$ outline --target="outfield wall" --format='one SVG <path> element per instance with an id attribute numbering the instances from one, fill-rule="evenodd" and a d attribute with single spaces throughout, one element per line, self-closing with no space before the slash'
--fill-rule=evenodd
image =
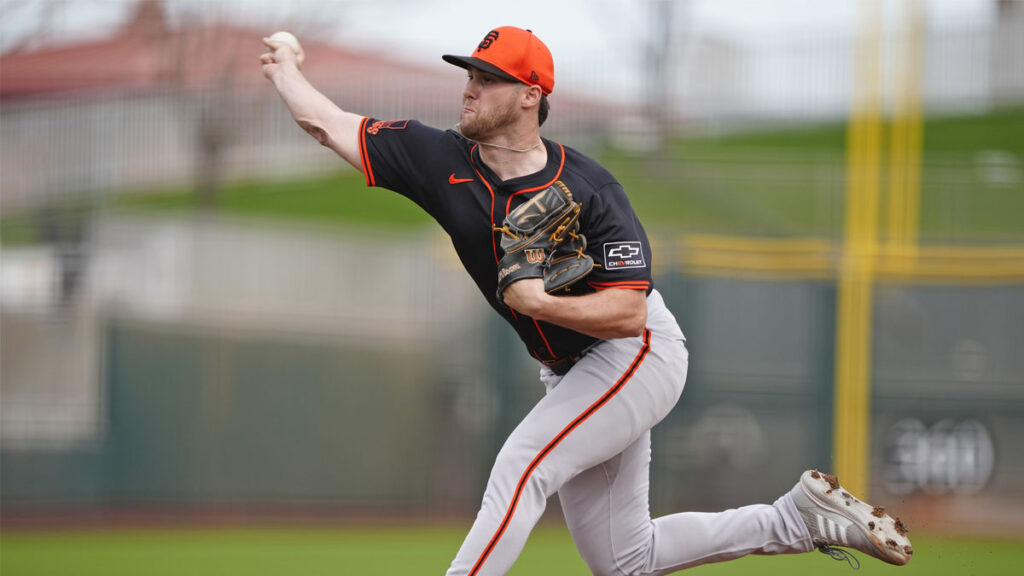
<path id="1" fill-rule="evenodd" d="M 499 323 L 455 264 L 442 238 L 432 235 L 385 244 L 373 255 L 363 237 L 172 221 L 106 221 L 94 233 L 93 271 L 78 305 L 91 308 L 92 314 L 69 314 L 67 309 L 2 315 L 4 436 L 0 482 L 4 516 L 73 509 L 265 507 L 433 515 L 473 513 L 490 464 L 504 437 L 542 392 L 534 366 L 509 328 Z M 836 286 L 826 263 L 812 273 L 769 271 L 743 275 L 708 264 L 709 243 L 661 237 L 656 283 L 688 335 L 692 366 L 682 401 L 654 432 L 651 507 L 657 513 L 688 509 L 713 510 L 774 498 L 789 487 L 800 469 L 831 468 Z M 1024 431 L 1024 367 L 1018 344 L 1024 340 L 1024 280 L 954 283 L 904 279 L 879 281 L 874 305 L 870 486 L 873 498 L 909 509 L 930 530 L 1007 527 L 1017 531 L 1024 503 L 1024 461 L 1013 445 Z M 83 357 L 78 370 L 56 374 L 44 368 L 61 356 Z M 378 270 L 358 263 L 392 261 Z"/>

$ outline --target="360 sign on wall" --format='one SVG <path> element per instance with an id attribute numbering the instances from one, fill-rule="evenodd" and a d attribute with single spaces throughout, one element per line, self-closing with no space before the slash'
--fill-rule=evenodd
<path id="1" fill-rule="evenodd" d="M 886 442 L 884 477 L 887 489 L 896 494 L 908 494 L 919 490 L 929 494 L 973 494 L 982 490 L 991 478 L 995 462 L 995 452 L 991 434 L 983 424 L 975 420 L 958 421 L 950 419 L 940 421 L 930 426 L 917 419 L 905 419 L 897 422 L 889 429 Z"/>

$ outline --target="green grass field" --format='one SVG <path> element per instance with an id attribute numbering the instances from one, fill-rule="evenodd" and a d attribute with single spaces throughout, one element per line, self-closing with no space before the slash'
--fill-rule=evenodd
<path id="1" fill-rule="evenodd" d="M 845 171 L 846 126 L 842 123 L 793 129 L 676 140 L 662 152 L 642 156 L 607 148 L 596 156 L 624 184 L 637 211 L 649 229 L 744 234 L 837 236 L 841 230 Z M 941 242 L 1024 242 L 1024 193 L 1024 138 L 1024 106 L 979 115 L 927 118 L 923 130 L 920 231 L 923 239 Z M 232 183 L 219 192 L 215 210 L 226 215 L 402 229 L 427 227 L 431 220 L 418 207 L 398 195 L 366 188 L 362 175 L 350 169 L 329 175 L 290 181 L 246 181 Z M 130 211 L 161 214 L 196 210 L 196 195 L 189 189 L 137 191 L 110 196 L 98 206 L 81 202 L 50 208 L 50 217 L 72 219 L 99 210 Z M 3 244 L 39 241 L 39 222 L 47 214 L 40 212 L 4 215 L 0 232 Z M 989 166 L 994 151 L 1009 166 Z M 886 169 L 886 143 L 882 144 L 882 170 Z M 884 226 L 884 195 L 887 189 L 883 181 L 881 188 Z"/>
<path id="2" fill-rule="evenodd" d="M 4 532 L 0 541 L 0 572 L 5 576 L 153 576 L 188 574 L 193 576 L 216 575 L 376 575 L 443 574 L 460 543 L 466 526 L 405 527 L 365 526 L 311 528 L 245 528 L 97 530 L 27 532 Z M 926 536 L 914 538 L 916 556 L 908 566 L 896 568 L 859 554 L 861 569 L 857 574 L 884 574 L 950 576 L 1015 574 L 1024 560 L 1024 541 Z M 585 576 L 589 573 L 562 526 L 542 524 L 533 534 L 511 575 Z M 698 567 L 687 573 L 709 576 L 756 574 L 762 576 L 845 574 L 851 568 L 816 552 L 797 556 L 760 557 L 754 556 L 727 563 Z"/>

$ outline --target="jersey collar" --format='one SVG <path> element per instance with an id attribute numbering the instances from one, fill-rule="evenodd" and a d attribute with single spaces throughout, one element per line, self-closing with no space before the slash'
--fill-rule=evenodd
<path id="1" fill-rule="evenodd" d="M 471 152 L 471 156 L 474 166 L 488 181 L 496 190 L 500 189 L 505 191 L 514 192 L 532 188 L 543 188 L 549 185 L 559 178 L 564 164 L 565 151 L 561 144 L 542 138 L 547 151 L 547 163 L 543 169 L 535 173 L 503 181 L 483 162 L 480 153 L 480 148 L 478 144 L 474 144 Z"/>

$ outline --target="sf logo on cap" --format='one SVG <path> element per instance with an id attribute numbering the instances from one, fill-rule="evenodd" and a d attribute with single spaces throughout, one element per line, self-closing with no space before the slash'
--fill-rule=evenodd
<path id="1" fill-rule="evenodd" d="M 491 30 L 486 36 L 480 43 L 477 50 L 478 52 L 486 49 L 490 47 L 494 41 L 498 40 L 499 32 L 496 30 Z"/>

